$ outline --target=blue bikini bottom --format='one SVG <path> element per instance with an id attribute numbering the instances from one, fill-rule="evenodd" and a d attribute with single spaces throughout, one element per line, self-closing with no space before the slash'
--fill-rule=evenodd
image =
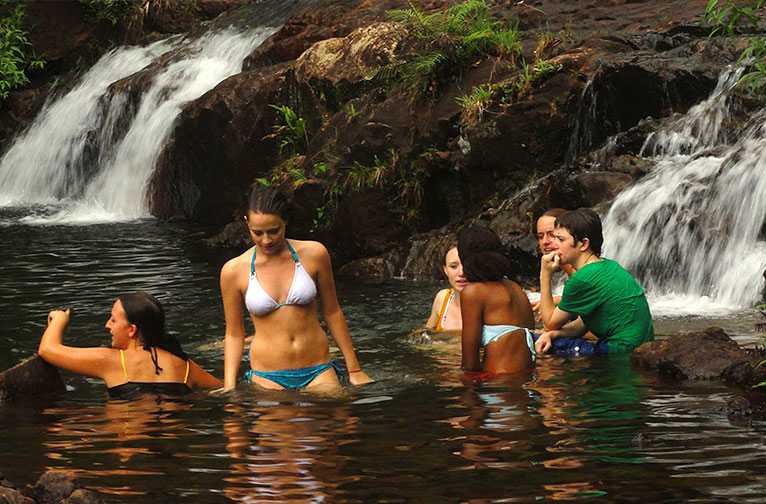
<path id="1" fill-rule="evenodd" d="M 560 337 L 551 340 L 551 348 L 548 353 L 549 354 L 564 357 L 570 356 L 608 354 L 608 346 L 606 340 L 598 340 L 596 343 L 591 340 L 583 338 Z M 540 334 L 534 334 L 535 341 L 539 338 Z"/>
<path id="2" fill-rule="evenodd" d="M 333 360 L 328 363 L 304 368 L 276 371 L 259 371 L 251 369 L 245 372 L 244 379 L 249 382 L 252 382 L 252 376 L 255 375 L 269 380 L 278 384 L 286 389 L 295 389 L 304 387 L 310 383 L 318 376 L 327 370 L 333 368 L 340 379 L 344 374 L 343 370 L 337 360 Z"/>

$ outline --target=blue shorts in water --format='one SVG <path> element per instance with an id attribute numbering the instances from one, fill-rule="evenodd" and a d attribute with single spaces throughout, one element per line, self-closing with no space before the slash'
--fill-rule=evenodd
<path id="1" fill-rule="evenodd" d="M 606 340 L 599 340 L 595 342 L 589 339 L 583 338 L 561 337 L 551 340 L 551 347 L 547 354 L 564 357 L 609 354 L 609 350 Z M 540 334 L 534 334 L 535 342 L 539 338 Z"/>

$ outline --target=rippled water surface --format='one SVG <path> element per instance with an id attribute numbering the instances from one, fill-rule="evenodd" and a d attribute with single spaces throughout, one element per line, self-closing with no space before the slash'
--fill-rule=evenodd
<path id="1" fill-rule="evenodd" d="M 725 405 L 732 393 L 716 382 L 671 384 L 634 370 L 624 358 L 540 359 L 535 375 L 493 383 L 462 383 L 458 374 L 459 348 L 453 341 L 418 348 L 399 339 L 425 320 L 437 285 L 400 281 L 370 286 L 338 279 L 338 290 L 361 362 L 377 383 L 329 398 L 305 393 L 255 391 L 243 386 L 228 396 L 193 395 L 176 400 L 149 398 L 131 401 L 108 400 L 103 383 L 64 373 L 69 392 L 53 404 L 0 406 L 0 472 L 19 487 L 34 482 L 43 471 L 56 468 L 76 471 L 86 486 L 101 491 L 108 502 L 152 503 L 181 501 L 198 502 L 521 502 L 560 500 L 595 502 L 763 502 L 766 498 L 766 441 L 763 424 L 745 424 L 726 418 Z M 221 376 L 223 319 L 216 276 L 225 257 L 199 247 L 196 233 L 152 221 L 88 226 L 22 225 L 11 211 L 0 214 L 0 369 L 16 364 L 36 349 L 50 308 L 70 306 L 74 315 L 65 342 L 76 345 L 107 345 L 109 337 L 103 326 L 116 294 L 141 289 L 157 294 L 168 312 L 168 325 L 200 364 Z M 744 313 L 709 319 L 694 317 L 657 320 L 657 332 L 661 336 L 717 323 L 746 345 L 756 342 L 752 316 Z"/>

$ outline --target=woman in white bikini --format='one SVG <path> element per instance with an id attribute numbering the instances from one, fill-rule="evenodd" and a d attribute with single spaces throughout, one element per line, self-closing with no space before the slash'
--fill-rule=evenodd
<path id="1" fill-rule="evenodd" d="M 282 194 L 268 187 L 253 186 L 248 199 L 248 210 L 245 217 L 254 246 L 241 255 L 228 261 L 221 270 L 220 281 L 226 324 L 224 351 L 224 389 L 235 388 L 244 346 L 245 332 L 243 320 L 245 307 L 249 313 L 256 332 L 249 349 L 250 368 L 246 373 L 246 379 L 265 388 L 277 389 L 310 387 L 339 388 L 342 369 L 330 356 L 329 342 L 317 316 L 317 296 L 320 300 L 323 320 L 343 355 L 351 384 L 358 385 L 372 381 L 362 370 L 357 360 L 344 316 L 338 302 L 329 254 L 320 242 L 286 239 L 285 232 L 288 216 L 288 202 Z"/>
<path id="2" fill-rule="evenodd" d="M 447 249 L 443 270 L 451 287 L 438 292 L 433 302 L 432 311 L 426 324 L 426 328 L 438 331 L 460 331 L 462 327 L 460 293 L 468 283 L 464 275 L 456 243 L 452 243 Z"/>

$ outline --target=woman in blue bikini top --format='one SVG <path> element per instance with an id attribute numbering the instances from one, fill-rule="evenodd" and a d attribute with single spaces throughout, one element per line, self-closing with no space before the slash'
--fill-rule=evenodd
<path id="1" fill-rule="evenodd" d="M 530 302 L 519 285 L 505 278 L 510 269 L 510 265 L 502 250 L 502 244 L 497 234 L 487 228 L 479 226 L 470 226 L 458 232 L 458 251 L 462 262 L 464 274 L 469 283 L 461 292 L 461 310 L 463 323 L 461 368 L 466 371 L 496 374 L 525 372 L 532 368 L 535 356 L 533 337 L 534 318 Z"/>
<path id="2" fill-rule="evenodd" d="M 317 296 L 321 301 L 322 316 L 327 327 L 343 355 L 351 383 L 356 385 L 373 381 L 360 369 L 343 314 L 338 303 L 329 255 L 324 246 L 318 242 L 287 239 L 284 234 L 288 217 L 288 202 L 282 194 L 271 188 L 254 185 L 248 198 L 248 211 L 244 218 L 255 246 L 225 263 L 221 271 L 220 282 L 226 322 L 224 350 L 224 389 L 232 389 L 236 384 L 244 346 L 245 331 L 243 317 L 246 307 L 256 331 L 249 350 L 250 368 L 246 373 L 246 379 L 261 386 L 274 389 L 308 387 L 336 388 L 340 386 L 339 376 L 341 369 L 330 357 L 329 343 L 317 315 Z"/>

